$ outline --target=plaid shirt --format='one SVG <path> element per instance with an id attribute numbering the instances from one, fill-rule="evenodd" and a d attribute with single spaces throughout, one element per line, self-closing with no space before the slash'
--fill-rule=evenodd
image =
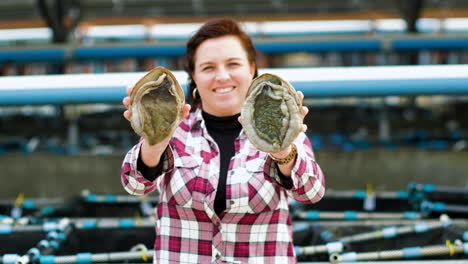
<path id="1" fill-rule="evenodd" d="M 134 146 L 127 154 L 123 162 L 121 180 L 126 191 L 135 195 L 143 195 L 158 189 L 160 196 L 156 214 L 155 263 L 297 263 L 292 240 L 292 225 L 288 205 L 288 196 L 302 203 L 313 203 L 319 201 L 324 194 L 324 176 L 314 158 L 310 142 L 303 132 L 295 141 L 298 153 L 292 172 L 293 188 L 287 189 L 282 185 L 278 173 L 278 169 L 266 153 L 258 150 L 250 143 L 243 130 L 235 141 L 235 154 L 230 161 L 226 185 L 226 210 L 218 217 L 214 210 L 214 203 L 220 166 L 220 157 L 218 147 L 207 131 L 201 113 L 201 109 L 197 109 L 177 128 L 166 151 L 163 163 L 163 173 L 153 181 L 145 179 L 137 169 L 137 161 L 142 141 Z"/>

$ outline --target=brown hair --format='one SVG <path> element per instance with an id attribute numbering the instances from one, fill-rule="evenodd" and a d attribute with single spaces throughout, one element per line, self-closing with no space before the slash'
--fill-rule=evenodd
<path id="1" fill-rule="evenodd" d="M 190 102 L 192 106 L 192 110 L 195 110 L 195 106 L 201 103 L 200 97 L 193 98 L 192 92 L 197 87 L 192 77 L 195 67 L 195 54 L 197 49 L 205 40 L 231 35 L 235 36 L 240 40 L 241 44 L 246 52 L 249 63 L 254 63 L 255 69 L 254 78 L 258 76 L 258 70 L 256 62 L 256 51 L 250 37 L 244 32 L 236 21 L 232 19 L 215 19 L 217 20 L 212 20 L 206 23 L 189 39 L 187 43 L 184 68 L 188 75 L 188 102 Z"/>

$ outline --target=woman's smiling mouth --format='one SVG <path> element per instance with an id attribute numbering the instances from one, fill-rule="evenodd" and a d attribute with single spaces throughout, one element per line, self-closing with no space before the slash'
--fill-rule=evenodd
<path id="1" fill-rule="evenodd" d="M 218 94 L 223 94 L 228 93 L 232 91 L 237 87 L 235 86 L 230 86 L 228 87 L 222 87 L 213 89 L 213 93 L 214 92 Z"/>

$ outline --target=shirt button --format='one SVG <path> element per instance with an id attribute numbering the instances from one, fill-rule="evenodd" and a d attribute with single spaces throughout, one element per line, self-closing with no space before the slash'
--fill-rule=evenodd
<path id="1" fill-rule="evenodd" d="M 230 202 L 231 205 L 234 205 L 235 203 L 234 199 L 233 201 L 232 199 Z"/>
<path id="2" fill-rule="evenodd" d="M 221 259 L 221 255 L 220 254 L 216 254 L 216 259 L 219 259 L 217 260 Z"/>

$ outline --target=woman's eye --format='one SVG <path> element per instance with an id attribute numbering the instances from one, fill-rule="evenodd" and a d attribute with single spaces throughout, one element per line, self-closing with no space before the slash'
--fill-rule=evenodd
<path id="1" fill-rule="evenodd" d="M 240 64 L 236 62 L 232 62 L 228 64 L 230 65 L 228 66 L 236 66 L 240 65 Z"/>
<path id="2" fill-rule="evenodd" d="M 208 66 L 203 68 L 202 67 L 202 71 L 210 70 L 214 68 L 212 66 Z"/>

